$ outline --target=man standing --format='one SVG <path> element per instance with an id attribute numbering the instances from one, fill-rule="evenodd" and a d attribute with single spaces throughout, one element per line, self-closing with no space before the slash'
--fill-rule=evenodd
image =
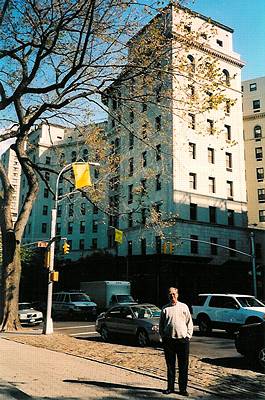
<path id="1" fill-rule="evenodd" d="M 193 333 L 193 325 L 191 315 L 187 305 L 178 301 L 178 288 L 170 287 L 168 292 L 170 303 L 164 306 L 162 309 L 160 318 L 159 329 L 163 344 L 165 357 L 167 368 L 167 376 L 168 386 L 164 393 L 165 394 L 169 394 L 174 392 L 176 364 L 176 355 L 178 359 L 179 378 L 178 380 L 179 386 L 179 394 L 185 396 L 189 396 L 187 390 L 189 355 L 189 342 Z"/>

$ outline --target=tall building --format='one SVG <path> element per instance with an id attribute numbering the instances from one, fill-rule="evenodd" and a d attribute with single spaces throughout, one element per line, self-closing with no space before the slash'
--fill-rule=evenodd
<path id="1" fill-rule="evenodd" d="M 160 26 L 167 40 L 165 46 L 169 47 L 153 63 L 156 67 L 156 74 L 146 69 L 144 76 L 128 68 L 106 92 L 104 99 L 109 111 L 108 134 L 114 150 L 120 156 L 120 165 L 113 177 L 117 184 L 110 183 L 110 201 L 119 216 L 116 220 L 110 218 L 109 225 L 115 225 L 124 232 L 124 242 L 117 248 L 120 255 L 154 254 L 163 251 L 172 252 L 182 260 L 194 262 L 200 258 L 202 262 L 220 265 L 235 260 L 249 261 L 249 257 L 233 252 L 232 248 L 249 253 L 247 220 L 241 85 L 241 69 L 243 65 L 238 54 L 234 52 L 231 28 L 185 9 L 178 10 L 169 7 L 166 12 L 156 18 L 132 40 L 128 56 L 131 61 L 135 55 L 134 47 L 147 37 L 153 26 Z M 234 104 L 231 108 L 228 100 L 220 109 L 209 106 L 202 112 L 196 112 L 196 100 L 191 103 L 190 98 L 196 98 L 200 85 L 204 84 L 207 91 L 207 80 L 198 82 L 201 59 L 208 55 L 218 62 L 222 77 L 221 90 Z M 190 73 L 174 74 L 181 62 L 189 68 Z M 193 40 L 186 45 L 185 38 L 194 33 Z M 206 25 L 211 33 L 204 43 Z M 186 22 L 181 25 L 180 20 L 183 16 Z M 217 243 L 230 249 L 215 246 Z M 173 73 L 163 73 L 164 68 Z M 208 93 L 209 105 L 212 93 Z M 132 97 L 138 100 L 133 102 Z"/>
<path id="2" fill-rule="evenodd" d="M 46 241 L 50 240 L 51 224 L 51 211 L 54 206 L 54 196 L 56 188 L 57 175 L 50 171 L 60 172 L 67 165 L 77 161 L 91 161 L 84 134 L 79 130 L 70 129 L 62 126 L 42 124 L 39 128 L 31 133 L 29 143 L 29 154 L 34 163 L 43 168 L 42 174 L 44 179 L 39 179 L 39 191 L 33 206 L 31 214 L 24 233 L 23 243 L 35 243 L 39 241 Z M 72 171 L 67 171 L 58 181 L 58 200 L 56 226 L 56 234 L 66 239 L 70 246 L 70 253 L 63 257 L 73 260 L 79 259 L 88 255 L 97 250 L 106 248 L 106 243 L 107 238 L 105 232 L 104 213 L 97 207 L 86 199 L 80 192 L 75 190 Z M 27 180 L 22 174 L 21 185 L 20 204 L 24 201 L 27 190 Z M 56 257 L 60 258 L 62 251 L 62 242 L 56 242 Z M 99 172 L 92 166 L 91 170 L 92 180 L 96 180 Z M 104 129 L 104 123 L 100 125 L 100 129 Z"/>
<path id="3" fill-rule="evenodd" d="M 264 134 L 265 130 L 265 77 L 261 77 L 255 79 L 247 80 L 242 83 L 243 101 L 243 112 L 244 128 L 245 150 L 246 172 L 248 211 L 248 219 L 250 225 L 255 225 L 260 228 L 265 228 L 265 179 L 264 175 L 265 165 L 265 138 Z"/>

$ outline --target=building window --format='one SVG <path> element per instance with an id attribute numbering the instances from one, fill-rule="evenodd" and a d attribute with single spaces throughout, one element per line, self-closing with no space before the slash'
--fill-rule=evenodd
<path id="1" fill-rule="evenodd" d="M 68 234 L 72 234 L 73 232 L 73 223 L 72 222 L 68 222 L 67 231 Z"/>
<path id="2" fill-rule="evenodd" d="M 265 201 L 265 189 L 261 188 L 262 189 L 258 189 L 258 199 L 259 203 L 264 203 Z"/>
<path id="3" fill-rule="evenodd" d="M 145 139 L 147 138 L 147 125 L 145 122 L 143 125 L 142 134 L 142 138 Z"/>
<path id="4" fill-rule="evenodd" d="M 260 108 L 260 100 L 253 100 L 253 110 L 261 109 Z"/>
<path id="5" fill-rule="evenodd" d="M 48 215 L 48 206 L 47 205 L 43 205 L 42 215 Z"/>
<path id="6" fill-rule="evenodd" d="M 148 111 L 147 110 L 147 105 L 144 101 L 142 104 L 142 112 Z"/>
<path id="7" fill-rule="evenodd" d="M 207 133 L 212 135 L 214 132 L 214 124 L 213 120 L 207 119 Z"/>
<path id="8" fill-rule="evenodd" d="M 146 240 L 147 239 L 143 238 L 141 240 L 141 255 L 146 255 Z"/>
<path id="9" fill-rule="evenodd" d="M 134 121 L 134 113 L 132 110 L 129 115 L 129 122 L 131 125 Z"/>
<path id="10" fill-rule="evenodd" d="M 214 177 L 210 177 L 208 178 L 209 188 L 209 193 L 214 193 L 216 192 L 215 183 L 215 179 Z"/>
<path id="11" fill-rule="evenodd" d="M 85 245 L 84 239 L 80 239 L 79 242 L 79 248 L 80 250 L 84 250 L 84 246 L 85 248 L 84 243 Z"/>
<path id="12" fill-rule="evenodd" d="M 133 184 L 129 184 L 131 185 L 128 185 L 128 204 L 129 204 L 133 202 Z"/>
<path id="13" fill-rule="evenodd" d="M 142 166 L 145 167 L 147 166 L 147 153 L 145 150 L 142 154 Z"/>
<path id="14" fill-rule="evenodd" d="M 216 207 L 210 206 L 209 207 L 209 222 L 212 223 L 216 223 Z"/>
<path id="15" fill-rule="evenodd" d="M 77 160 L 77 155 L 76 151 L 72 151 L 71 156 L 71 161 L 74 162 Z"/>
<path id="16" fill-rule="evenodd" d="M 129 149 L 132 149 L 134 145 L 134 137 L 133 133 L 130 132 L 129 135 Z"/>
<path id="17" fill-rule="evenodd" d="M 211 255 L 217 255 L 218 253 L 218 247 L 214 245 L 218 243 L 218 239 L 215 237 L 211 237 L 210 240 L 211 244 L 212 242 L 211 247 Z"/>
<path id="18" fill-rule="evenodd" d="M 134 160 L 135 159 L 131 158 L 129 160 L 129 176 L 133 176 L 134 168 Z"/>
<path id="19" fill-rule="evenodd" d="M 86 149 L 83 149 L 83 161 L 86 162 L 88 161 L 88 149 L 84 148 Z"/>
<path id="20" fill-rule="evenodd" d="M 161 144 L 158 144 L 156 147 L 156 161 L 162 160 L 161 159 Z"/>
<path id="21" fill-rule="evenodd" d="M 190 252 L 193 254 L 198 254 L 198 236 L 196 235 L 190 235 L 190 240 L 191 238 L 190 245 Z"/>
<path id="22" fill-rule="evenodd" d="M 228 86 L 230 85 L 230 77 L 229 73 L 225 68 L 223 71 L 225 85 Z"/>
<path id="23" fill-rule="evenodd" d="M 95 250 L 98 248 L 97 239 L 98 238 L 92 238 L 92 249 Z"/>
<path id="24" fill-rule="evenodd" d="M 80 208 L 81 214 L 84 215 L 86 214 L 86 203 L 81 203 Z"/>
<path id="25" fill-rule="evenodd" d="M 231 104 L 230 100 L 226 100 L 225 105 L 225 112 L 228 116 L 230 114 L 231 108 Z"/>
<path id="26" fill-rule="evenodd" d="M 63 188 L 59 188 L 58 191 L 58 197 L 62 197 L 63 193 Z"/>
<path id="27" fill-rule="evenodd" d="M 128 228 L 132 227 L 133 225 L 133 214 L 134 213 L 130 212 L 128 214 Z"/>
<path id="28" fill-rule="evenodd" d="M 226 170 L 231 171 L 232 169 L 232 154 L 227 152 L 226 153 Z"/>
<path id="29" fill-rule="evenodd" d="M 51 157 L 47 156 L 46 157 L 45 164 L 50 165 L 51 163 Z"/>
<path id="30" fill-rule="evenodd" d="M 189 173 L 189 188 L 192 189 L 196 189 L 197 187 L 197 178 L 195 173 Z"/>
<path id="31" fill-rule="evenodd" d="M 190 220 L 195 220 L 193 221 L 197 220 L 197 204 L 193 203 L 190 203 Z"/>
<path id="32" fill-rule="evenodd" d="M 93 233 L 97 233 L 98 231 L 98 221 L 97 220 L 93 220 L 92 223 L 92 231 Z"/>
<path id="33" fill-rule="evenodd" d="M 99 169 L 98 168 L 94 168 L 94 178 L 97 179 L 99 178 Z"/>
<path id="34" fill-rule="evenodd" d="M 208 161 L 210 164 L 214 164 L 215 163 L 214 150 L 213 148 L 208 148 Z"/>
<path id="35" fill-rule="evenodd" d="M 42 233 L 47 233 L 47 223 L 42 223 Z"/>
<path id="36" fill-rule="evenodd" d="M 156 236 L 155 238 L 155 242 L 156 254 L 161 254 L 161 238 L 160 236 Z"/>
<path id="37" fill-rule="evenodd" d="M 233 182 L 231 181 L 227 181 L 227 197 L 231 199 L 232 197 L 233 199 Z"/>
<path id="38" fill-rule="evenodd" d="M 44 198 L 48 198 L 49 197 L 49 193 L 48 188 L 44 188 Z"/>
<path id="39" fill-rule="evenodd" d="M 252 83 L 249 85 L 250 91 L 256 91 L 257 89 L 257 84 L 256 83 Z"/>
<path id="40" fill-rule="evenodd" d="M 193 129 L 194 130 L 195 130 L 196 124 L 195 115 L 191 113 L 188 114 L 189 120 L 189 128 Z"/>
<path id="41" fill-rule="evenodd" d="M 80 221 L 80 233 L 85 233 L 85 221 Z"/>
<path id="42" fill-rule="evenodd" d="M 49 181 L 50 179 L 50 174 L 47 170 L 45 173 L 45 177 L 46 181 Z"/>
<path id="43" fill-rule="evenodd" d="M 223 41 L 219 39 L 217 39 L 216 42 L 218 46 L 223 47 Z"/>
<path id="44" fill-rule="evenodd" d="M 190 73 L 194 73 L 195 71 L 195 64 L 194 57 L 192 55 L 188 55 L 187 57 L 188 61 L 189 65 L 188 63 L 188 68 Z"/>
<path id="45" fill-rule="evenodd" d="M 161 116 L 157 116 L 155 119 L 155 127 L 157 131 L 160 131 L 161 129 Z"/>
<path id="46" fill-rule="evenodd" d="M 229 243 L 228 247 L 232 248 L 229 250 L 229 253 L 230 257 L 236 257 L 236 252 L 232 250 L 232 249 L 236 249 L 236 240 L 232 239 L 229 239 Z"/>
<path id="47" fill-rule="evenodd" d="M 141 179 L 141 187 L 142 195 L 145 195 L 147 192 L 146 179 Z"/>
<path id="48" fill-rule="evenodd" d="M 226 140 L 231 140 L 231 126 L 229 125 L 224 125 L 225 131 Z"/>
<path id="49" fill-rule="evenodd" d="M 196 145 L 195 143 L 191 143 L 190 141 L 189 146 L 189 150 L 190 158 L 195 159 L 196 159 Z"/>
<path id="50" fill-rule="evenodd" d="M 263 181 L 264 177 L 264 168 L 262 167 L 260 168 L 256 168 L 256 172 L 257 180 L 259 181 Z"/>
<path id="51" fill-rule="evenodd" d="M 146 222 L 146 210 L 147 209 L 143 208 L 141 210 L 141 222 L 144 226 Z"/>
<path id="52" fill-rule="evenodd" d="M 61 233 L 61 223 L 56 223 L 56 235 L 60 235 Z"/>
<path id="53" fill-rule="evenodd" d="M 98 208 L 96 205 L 93 205 L 93 214 L 98 214 L 99 209 Z"/>
<path id="54" fill-rule="evenodd" d="M 230 226 L 234 226 L 234 210 L 228 209 L 227 211 L 228 225 Z"/>
<path id="55" fill-rule="evenodd" d="M 162 190 L 161 189 L 161 176 L 162 175 L 158 174 L 156 176 L 156 191 Z"/>
<path id="56" fill-rule="evenodd" d="M 57 217 L 61 217 L 62 213 L 62 206 L 60 205 L 58 205 L 57 210 Z"/>
<path id="57" fill-rule="evenodd" d="M 254 138 L 256 139 L 260 139 L 262 136 L 262 131 L 261 126 L 258 126 L 258 125 L 254 127 Z"/>
<path id="58" fill-rule="evenodd" d="M 257 147 L 256 149 L 255 147 L 255 152 L 256 160 L 258 161 L 262 160 L 263 156 L 263 154 L 262 147 Z"/>
<path id="59" fill-rule="evenodd" d="M 261 222 L 265 222 L 265 210 L 259 210 L 259 221 Z"/>
<path id="60" fill-rule="evenodd" d="M 72 204 L 69 204 L 68 216 L 70 217 L 74 215 L 74 204 L 70 203 Z"/>

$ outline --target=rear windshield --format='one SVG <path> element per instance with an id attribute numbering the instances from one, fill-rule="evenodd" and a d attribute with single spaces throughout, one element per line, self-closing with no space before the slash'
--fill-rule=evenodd
<path id="1" fill-rule="evenodd" d="M 245 296 L 247 297 L 237 297 L 237 301 L 239 302 L 242 307 L 265 307 L 265 305 L 261 302 L 253 297 L 249 297 Z"/>
<path id="2" fill-rule="evenodd" d="M 131 307 L 136 317 L 141 319 L 144 318 L 148 318 L 159 317 L 161 312 L 161 311 L 158 307 L 154 306 L 134 306 L 132 307 Z"/>
<path id="3" fill-rule="evenodd" d="M 87 302 L 91 301 L 89 296 L 83 293 L 72 293 L 70 294 L 71 300 L 71 302 Z"/>

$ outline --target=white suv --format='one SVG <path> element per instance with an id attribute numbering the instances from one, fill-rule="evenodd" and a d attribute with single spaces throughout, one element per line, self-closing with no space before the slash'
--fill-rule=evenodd
<path id="1" fill-rule="evenodd" d="M 224 329 L 229 332 L 234 332 L 239 326 L 263 321 L 265 318 L 265 305 L 253 296 L 234 294 L 199 294 L 197 303 L 192 306 L 192 316 L 194 323 L 198 325 L 201 333 L 207 333 L 211 332 L 212 328 Z"/>

